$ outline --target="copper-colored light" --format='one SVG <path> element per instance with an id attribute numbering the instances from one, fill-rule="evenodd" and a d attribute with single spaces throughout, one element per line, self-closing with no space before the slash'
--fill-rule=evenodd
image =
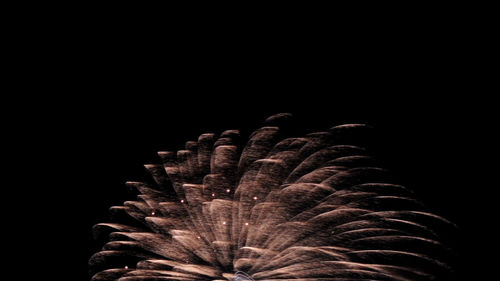
<path id="1" fill-rule="evenodd" d="M 207 133 L 188 143 L 179 152 L 159 152 L 162 164 L 146 165 L 154 179 L 154 183 L 128 182 L 140 194 L 135 201 L 127 201 L 122 206 L 112 207 L 113 222 L 95 225 L 96 237 L 112 240 L 89 260 L 90 270 L 96 280 L 160 279 L 191 280 L 378 280 L 451 280 L 452 265 L 448 264 L 449 250 L 446 240 L 455 226 L 445 219 L 433 214 L 406 188 L 393 182 L 394 178 L 371 155 L 366 143 L 373 128 L 362 124 L 351 124 L 336 126 L 317 133 L 299 133 L 291 122 L 291 114 L 278 114 L 268 118 L 262 127 L 247 136 L 241 136 L 238 130 L 228 130 L 219 134 Z"/>

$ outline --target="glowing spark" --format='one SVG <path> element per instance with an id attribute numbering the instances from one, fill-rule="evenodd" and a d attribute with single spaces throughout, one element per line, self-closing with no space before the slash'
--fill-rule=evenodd
<path id="1" fill-rule="evenodd" d="M 258 198 L 259 197 L 255 196 L 254 195 L 253 200 L 257 200 Z"/>

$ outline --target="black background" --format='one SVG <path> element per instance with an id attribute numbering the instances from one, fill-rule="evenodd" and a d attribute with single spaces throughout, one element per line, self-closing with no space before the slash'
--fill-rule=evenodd
<path id="1" fill-rule="evenodd" d="M 462 230 L 457 244 L 463 256 L 472 246 L 467 237 L 473 233 L 472 223 L 475 219 L 471 208 L 477 204 L 478 195 L 470 191 L 478 187 L 479 182 L 471 176 L 476 162 L 471 160 L 477 151 L 470 139 L 477 137 L 479 129 L 466 118 L 461 118 L 457 112 L 442 109 L 445 104 L 429 102 L 411 102 L 406 106 L 396 102 L 398 98 L 392 97 L 385 100 L 376 95 L 367 102 L 351 96 L 345 97 L 341 91 L 332 90 L 330 94 L 318 95 L 309 94 L 305 91 L 283 96 L 277 104 L 256 96 L 257 100 L 250 102 L 238 101 L 238 93 L 227 97 L 235 100 L 228 104 L 224 100 L 208 102 L 190 106 L 191 98 L 159 102 L 152 100 L 144 104 L 131 102 L 123 106 L 106 105 L 102 107 L 90 107 L 84 112 L 67 115 L 73 118 L 75 114 L 90 114 L 92 118 L 77 121 L 63 130 L 54 144 L 61 162 L 54 168 L 52 176 L 58 187 L 57 195 L 62 201 L 56 208 L 62 212 L 58 233 L 65 242 L 71 258 L 70 268 L 81 276 L 85 276 L 87 259 L 102 246 L 92 241 L 91 228 L 93 224 L 108 220 L 107 209 L 111 206 L 135 197 L 127 193 L 124 182 L 128 180 L 139 180 L 148 178 L 141 164 L 159 161 L 155 151 L 181 149 L 185 141 L 196 139 L 199 134 L 206 132 L 219 133 L 226 129 L 239 128 L 245 134 L 258 127 L 268 115 L 279 112 L 293 112 L 296 118 L 298 131 L 319 130 L 347 122 L 361 122 L 373 125 L 379 132 L 377 142 L 378 152 L 387 166 L 398 175 L 400 182 L 417 191 L 417 195 L 437 213 L 455 222 Z M 163 106 L 173 101 L 168 110 Z"/>
<path id="2" fill-rule="evenodd" d="M 36 211 L 29 219 L 42 224 L 29 232 L 45 257 L 57 249 L 56 259 L 42 260 L 44 276 L 71 276 L 71 280 L 87 280 L 87 260 L 100 246 L 92 241 L 91 225 L 108 220 L 107 209 L 130 198 L 124 185 L 126 180 L 140 180 L 144 178 L 143 164 L 158 161 L 155 151 L 181 149 L 186 141 L 196 139 L 201 133 L 237 129 L 245 133 L 257 128 L 268 115 L 290 111 L 296 117 L 298 131 L 319 130 L 347 122 L 368 123 L 379 132 L 376 144 L 385 164 L 398 175 L 401 182 L 414 190 L 437 213 L 455 222 L 461 229 L 457 244 L 462 257 L 459 276 L 465 278 L 474 270 L 479 246 L 484 228 L 482 206 L 487 205 L 488 185 L 483 182 L 484 162 L 479 159 L 492 149 L 486 134 L 492 131 L 493 104 L 485 97 L 490 90 L 484 84 L 492 75 L 481 65 L 487 58 L 482 51 L 486 45 L 479 34 L 467 24 L 422 25 L 417 21 L 404 26 L 389 22 L 376 26 L 369 24 L 352 28 L 277 28 L 262 34 L 239 30 L 212 30 L 201 26 L 186 32 L 174 26 L 161 31 L 149 29 L 147 23 L 137 26 L 113 21 L 91 26 L 88 19 L 64 29 L 62 21 L 47 27 L 30 26 L 28 43 L 18 45 L 23 57 L 11 71 L 29 74 L 30 79 L 22 79 L 15 90 L 21 109 L 13 116 L 20 119 L 13 127 L 22 151 L 15 155 L 22 161 L 18 183 L 30 186 L 28 198 L 35 200 Z M 36 94 L 28 99 L 27 92 Z"/>

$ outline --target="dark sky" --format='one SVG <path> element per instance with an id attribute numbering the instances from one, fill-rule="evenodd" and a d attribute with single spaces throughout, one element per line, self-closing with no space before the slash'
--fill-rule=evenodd
<path id="1" fill-rule="evenodd" d="M 70 219 L 60 226 L 64 236 L 60 242 L 66 243 L 71 259 L 67 269 L 85 277 L 87 259 L 101 246 L 92 241 L 91 225 L 108 220 L 107 208 L 133 198 L 126 190 L 124 182 L 128 180 L 140 180 L 147 177 L 141 164 L 157 162 L 156 151 L 181 149 L 185 141 L 196 139 L 199 134 L 209 132 L 219 133 L 224 130 L 238 128 L 245 134 L 257 128 L 268 115 L 280 112 L 291 112 L 297 117 L 297 131 L 319 130 L 347 122 L 369 123 L 378 130 L 377 147 L 383 161 L 395 172 L 402 183 L 416 190 L 418 195 L 436 212 L 448 218 L 468 232 L 470 213 L 464 206 L 474 200 L 468 191 L 474 182 L 468 176 L 471 170 L 471 162 L 474 152 L 469 142 L 477 132 L 473 124 L 458 114 L 460 109 L 444 109 L 452 100 L 436 104 L 432 100 L 413 101 L 410 95 L 384 99 L 375 93 L 365 102 L 360 98 L 331 89 L 321 95 L 304 92 L 282 94 L 280 101 L 269 102 L 257 95 L 253 101 L 246 102 L 240 98 L 253 99 L 252 95 L 235 93 L 224 98 L 228 104 L 216 100 L 215 94 L 207 94 L 200 103 L 194 98 L 174 98 L 181 94 L 174 90 L 166 90 L 168 98 L 173 97 L 174 104 L 167 99 L 135 102 L 133 96 L 124 101 L 119 100 L 101 104 L 91 104 L 76 111 L 68 110 L 66 114 L 73 122 L 64 126 L 63 122 L 56 128 L 62 131 L 51 145 L 58 163 L 49 179 L 56 182 L 57 194 L 61 200 L 57 207 L 71 213 Z M 213 99 L 211 103 L 204 103 L 208 99 Z"/>
<path id="2" fill-rule="evenodd" d="M 242 51 L 238 44 L 222 49 L 204 42 L 202 48 L 178 44 L 172 49 L 148 40 L 131 42 L 124 36 L 100 31 L 96 36 L 72 37 L 62 46 L 27 57 L 35 64 L 28 70 L 38 74 L 34 79 L 19 84 L 19 92 L 44 92 L 30 99 L 30 107 L 16 113 L 24 119 L 15 129 L 21 128 L 23 155 L 16 158 L 32 163 L 36 169 L 30 169 L 30 191 L 44 213 L 34 216 L 47 225 L 39 230 L 44 246 L 62 248 L 59 258 L 43 268 L 56 272 L 62 268 L 74 280 L 87 280 L 87 260 L 98 248 L 91 236 L 92 225 L 107 220 L 107 208 L 128 199 L 124 182 L 128 180 L 139 180 L 146 177 L 141 164 L 158 161 L 155 151 L 180 149 L 185 142 L 207 132 L 220 132 L 226 129 L 240 129 L 245 133 L 257 128 L 268 115 L 281 112 L 292 112 L 298 120 L 297 130 L 322 129 L 347 122 L 367 123 L 375 127 L 379 136 L 376 144 L 385 163 L 436 212 L 456 222 L 462 230 L 461 252 L 470 253 L 476 247 L 470 242 L 477 233 L 476 209 L 484 200 L 482 193 L 473 191 L 484 186 L 477 172 L 483 165 L 478 156 L 490 150 L 484 133 L 493 130 L 487 125 L 492 115 L 491 106 L 482 96 L 486 91 L 483 82 L 490 75 L 480 71 L 474 61 L 482 59 L 467 53 L 460 43 L 460 37 L 447 34 L 446 39 L 435 34 L 421 42 L 418 37 L 402 36 L 392 44 L 379 45 L 387 38 L 371 37 L 358 44 L 344 44 L 340 50 L 321 42 L 307 41 L 318 48 L 291 49 L 289 43 L 278 46 L 250 45 Z M 20 104 L 24 107 L 24 95 L 20 95 Z M 17 179 L 24 181 L 25 174 Z"/>

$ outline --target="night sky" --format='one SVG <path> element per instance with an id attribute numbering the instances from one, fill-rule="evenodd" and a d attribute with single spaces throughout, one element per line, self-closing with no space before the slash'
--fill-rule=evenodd
<path id="1" fill-rule="evenodd" d="M 470 223 L 470 210 L 463 207 L 471 204 L 471 195 L 465 191 L 473 184 L 467 176 L 471 168 L 467 160 L 473 155 L 466 143 L 473 127 L 465 121 L 449 115 L 441 115 L 441 103 L 435 109 L 432 104 L 419 104 L 415 107 L 401 107 L 388 101 L 383 105 L 372 103 L 362 105 L 357 99 L 343 98 L 341 93 L 332 90 L 330 97 L 315 95 L 313 99 L 307 94 L 296 97 L 285 97 L 282 105 L 259 100 L 248 103 L 234 101 L 230 104 L 197 104 L 189 99 L 183 99 L 172 104 L 167 100 L 163 102 L 152 100 L 140 104 L 127 100 L 126 106 L 105 104 L 97 107 L 90 106 L 83 112 L 72 113 L 72 117 L 81 113 L 92 117 L 76 121 L 54 145 L 59 149 L 65 148 L 57 154 L 65 164 L 56 168 L 54 174 L 61 197 L 69 200 L 62 203 L 67 211 L 71 210 L 71 221 L 62 226 L 70 241 L 67 248 L 71 255 L 71 271 L 85 279 L 87 259 L 102 246 L 93 241 L 91 234 L 91 225 L 108 220 L 108 208 L 133 197 L 124 185 L 126 180 L 143 180 L 148 178 L 141 164 L 158 162 L 156 151 L 182 149 L 185 141 L 196 139 L 201 133 L 212 132 L 219 133 L 226 129 L 241 129 L 243 136 L 248 137 L 248 133 L 257 128 L 268 115 L 280 112 L 293 112 L 297 121 L 296 132 L 309 132 L 328 128 L 334 125 L 356 122 L 367 123 L 375 127 L 377 132 L 374 142 L 374 150 L 385 165 L 397 176 L 398 182 L 416 191 L 418 195 L 433 211 L 460 225 L 464 239 Z M 291 106 L 287 99 L 295 99 Z M 238 99 L 236 94 L 229 98 Z"/>
<path id="2" fill-rule="evenodd" d="M 32 60 L 40 60 L 32 71 L 46 74 L 29 81 L 31 90 L 58 95 L 38 95 L 29 101 L 37 110 L 27 109 L 31 116 L 22 128 L 22 149 L 26 155 L 16 157 L 34 164 L 29 191 L 45 213 L 34 218 L 47 224 L 36 232 L 47 252 L 54 248 L 63 248 L 58 257 L 43 268 L 55 275 L 71 276 L 70 280 L 87 280 L 87 261 L 101 246 L 93 241 L 91 231 L 93 224 L 108 221 L 108 208 L 131 198 L 124 184 L 128 180 L 141 180 L 147 177 L 142 164 L 159 162 L 156 151 L 182 149 L 186 141 L 196 139 L 200 134 L 210 132 L 219 133 L 227 129 L 240 129 L 245 139 L 252 130 L 259 128 L 266 117 L 275 113 L 290 112 L 297 118 L 296 132 L 314 131 L 345 123 L 366 123 L 376 128 L 375 150 L 380 159 L 397 177 L 400 183 L 416 191 L 418 197 L 436 213 L 456 223 L 462 231 L 457 241 L 461 255 L 472 255 L 477 249 L 479 206 L 485 205 L 484 185 L 478 172 L 485 165 L 478 156 L 491 149 L 485 138 L 491 113 L 480 95 L 485 92 L 481 82 L 484 77 L 476 71 L 473 56 L 462 56 L 464 49 L 456 49 L 456 44 L 442 44 L 438 36 L 432 38 L 433 46 L 408 37 L 394 45 L 383 46 L 370 41 L 371 46 L 346 44 L 342 50 L 334 52 L 322 43 L 320 49 L 301 53 L 283 48 L 262 46 L 243 53 L 236 48 L 217 49 L 215 53 L 205 47 L 176 45 L 174 50 L 146 41 L 129 42 L 123 34 L 117 38 L 109 38 L 103 30 L 89 41 L 70 41 L 66 47 L 48 52 L 58 57 L 35 55 Z M 460 268 L 463 277 L 472 270 L 469 257 Z M 55 69 L 47 74 L 42 65 L 52 64 Z M 24 174 L 17 179 L 26 186 Z"/>

